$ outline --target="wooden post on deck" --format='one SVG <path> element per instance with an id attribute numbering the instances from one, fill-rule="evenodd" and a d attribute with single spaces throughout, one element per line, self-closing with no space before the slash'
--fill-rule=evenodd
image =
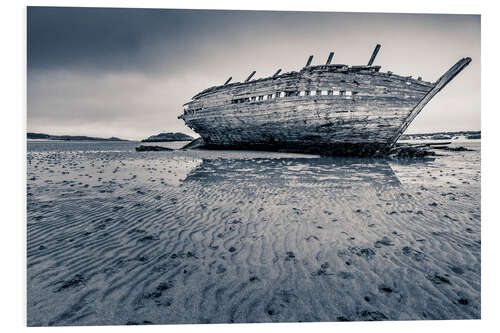
<path id="1" fill-rule="evenodd" d="M 326 65 L 330 65 L 331 62 L 333 58 L 334 54 L 334 52 L 330 52 L 330 53 L 327 60 Z"/>
<path id="2" fill-rule="evenodd" d="M 253 71 L 244 82 L 248 82 L 253 76 L 256 72 L 257 71 Z"/>
<path id="3" fill-rule="evenodd" d="M 273 79 L 277 77 L 281 71 L 281 69 L 278 69 L 273 76 Z"/>
<path id="4" fill-rule="evenodd" d="M 369 61 L 367 66 L 371 66 L 373 63 L 380 49 L 381 45 L 379 44 L 377 44 L 375 48 Z"/>
<path id="5" fill-rule="evenodd" d="M 308 60 L 305 66 L 305 67 L 309 67 L 312 61 L 313 57 L 313 55 L 312 55 L 310 56 L 309 56 Z"/>
<path id="6" fill-rule="evenodd" d="M 225 83 L 223 84 L 226 85 L 231 81 L 232 77 L 229 77 Z"/>

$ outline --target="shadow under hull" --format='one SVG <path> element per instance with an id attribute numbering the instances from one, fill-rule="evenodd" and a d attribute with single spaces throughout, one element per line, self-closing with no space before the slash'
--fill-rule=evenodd
<path id="1" fill-rule="evenodd" d="M 298 153 L 317 154 L 325 156 L 356 157 L 381 157 L 386 155 L 390 151 L 390 146 L 386 144 L 368 143 L 347 143 L 325 144 L 317 144 L 309 142 L 301 143 L 265 143 L 251 144 L 247 143 L 237 144 L 225 144 L 225 145 L 206 143 L 199 147 L 202 149 L 225 150 L 246 150 L 269 151 L 283 152 Z"/>

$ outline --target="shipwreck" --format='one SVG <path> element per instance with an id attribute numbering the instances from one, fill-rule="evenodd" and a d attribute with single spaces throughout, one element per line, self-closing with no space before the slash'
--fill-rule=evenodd
<path id="1" fill-rule="evenodd" d="M 426 104 L 472 61 L 467 57 L 458 61 L 435 82 L 428 82 L 418 78 L 397 75 L 391 72 L 380 72 L 381 67 L 373 64 L 381 46 L 377 44 L 367 64 L 358 67 L 332 63 L 334 52 L 330 53 L 325 64 L 311 66 L 313 56 L 309 57 L 305 66 L 299 71 L 281 73 L 281 68 L 271 77 L 253 79 L 254 70 L 244 82 L 230 83 L 231 77 L 222 85 L 210 87 L 195 95 L 184 107 L 184 112 L 179 117 L 202 138 L 206 149 L 244 149 L 300 152 L 347 156 L 374 156 L 387 154 Z"/>

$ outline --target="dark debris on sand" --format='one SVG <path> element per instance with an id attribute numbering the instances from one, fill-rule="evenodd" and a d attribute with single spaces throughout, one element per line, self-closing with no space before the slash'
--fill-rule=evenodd
<path id="1" fill-rule="evenodd" d="M 142 145 L 134 149 L 138 152 L 157 151 L 172 151 L 175 150 L 170 148 L 158 146 L 146 146 Z"/>
<path id="2" fill-rule="evenodd" d="M 422 158 L 432 156 L 436 156 L 436 153 L 431 150 L 429 146 L 424 144 L 422 145 L 398 144 L 390 150 L 387 156 L 391 158 Z"/>
<path id="3" fill-rule="evenodd" d="M 439 156 L 432 150 L 453 151 L 459 152 L 468 151 L 475 151 L 464 147 L 451 147 L 447 146 L 452 142 L 445 142 L 443 143 L 431 143 L 417 144 L 399 143 L 392 148 L 389 152 L 387 156 L 391 158 L 422 158 L 434 156 Z"/>
<path id="4" fill-rule="evenodd" d="M 458 152 L 465 151 L 474 151 L 474 150 L 466 148 L 462 146 L 456 147 L 441 146 L 437 146 L 432 148 L 436 149 L 450 151 L 460 151 Z"/>

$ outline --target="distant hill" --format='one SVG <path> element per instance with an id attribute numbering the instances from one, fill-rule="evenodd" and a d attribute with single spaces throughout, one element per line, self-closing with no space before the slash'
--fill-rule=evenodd
<path id="1" fill-rule="evenodd" d="M 423 140 L 451 140 L 457 137 L 463 136 L 468 139 L 481 139 L 481 131 L 459 131 L 455 132 L 443 132 L 435 133 L 413 134 L 405 134 L 400 137 L 404 140 L 406 139 Z"/>
<path id="2" fill-rule="evenodd" d="M 186 134 L 178 132 L 174 133 L 159 133 L 161 134 L 151 136 L 146 139 L 142 140 L 142 142 L 162 142 L 183 141 L 192 141 L 194 138 Z"/>
<path id="3" fill-rule="evenodd" d="M 40 133 L 34 133 L 28 132 L 27 135 L 27 139 L 40 139 L 53 140 L 76 141 L 129 141 L 127 140 L 126 140 L 114 137 L 108 138 L 102 138 L 83 136 L 56 135 L 51 135 Z"/>

